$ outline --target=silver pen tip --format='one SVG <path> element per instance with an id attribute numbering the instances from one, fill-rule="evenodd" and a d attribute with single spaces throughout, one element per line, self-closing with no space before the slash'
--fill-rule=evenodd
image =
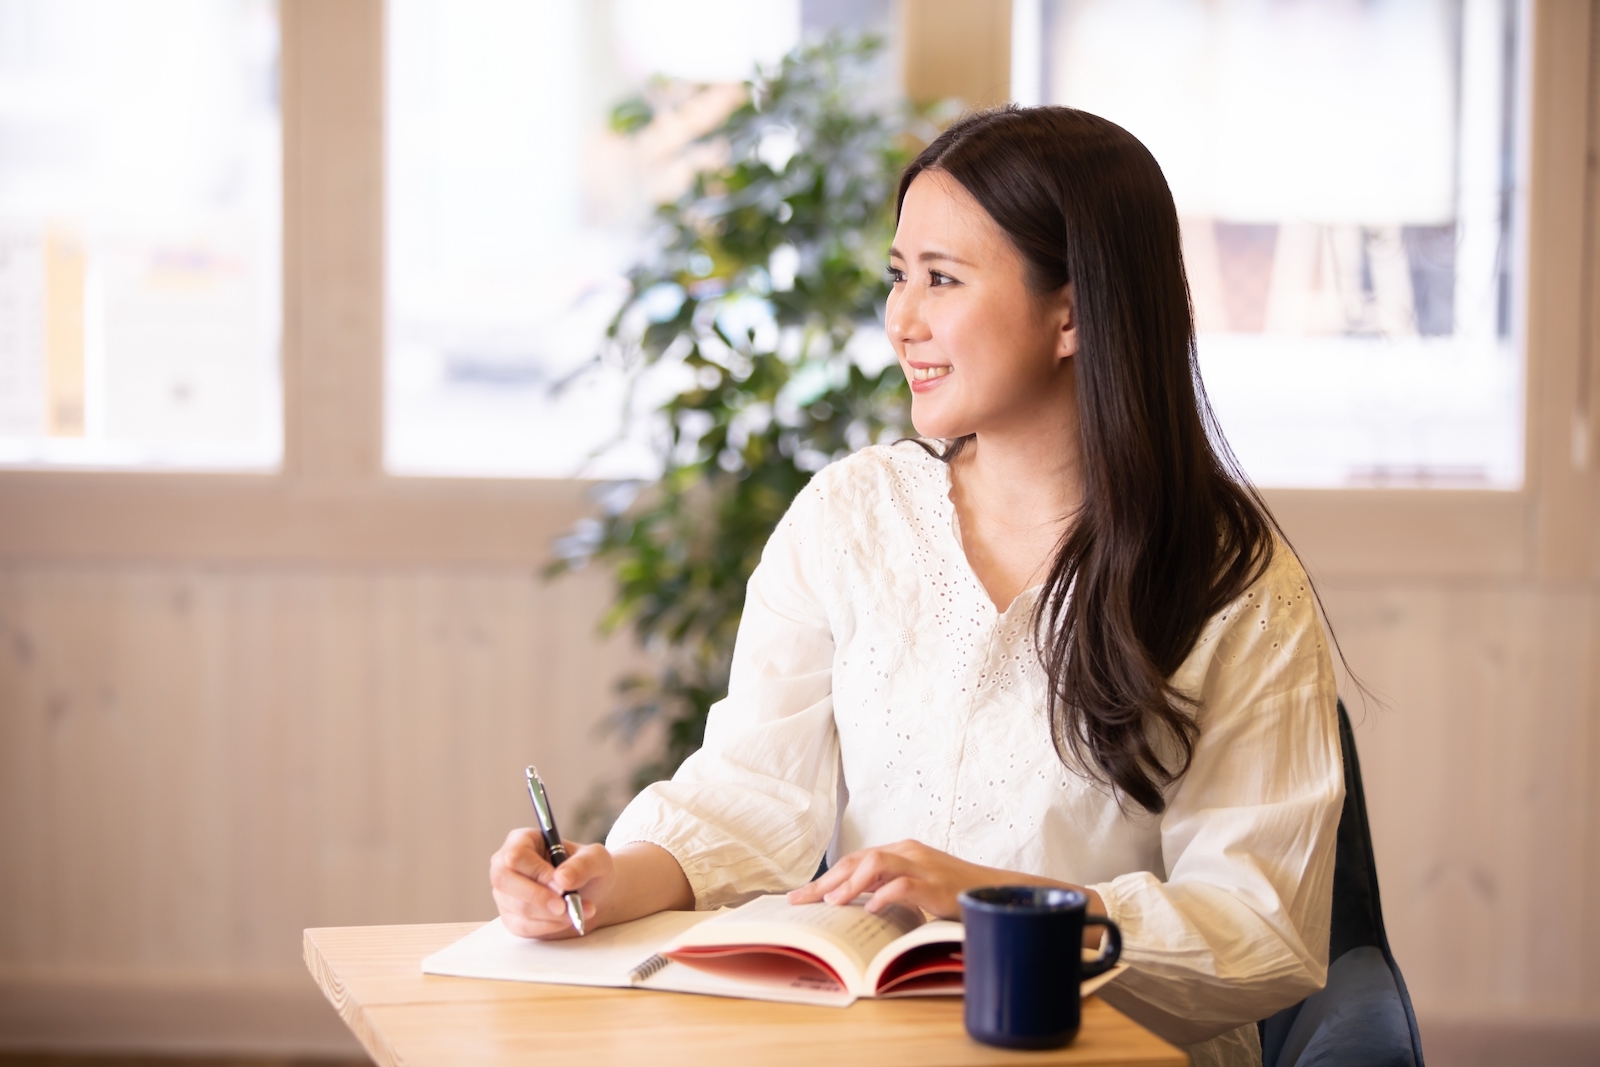
<path id="1" fill-rule="evenodd" d="M 580 936 L 586 936 L 586 931 L 580 899 L 576 893 L 564 894 L 568 915 L 573 927 Z"/>

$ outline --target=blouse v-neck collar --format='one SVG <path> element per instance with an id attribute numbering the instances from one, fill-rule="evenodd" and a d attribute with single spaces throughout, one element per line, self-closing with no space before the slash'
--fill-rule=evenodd
<path id="1" fill-rule="evenodd" d="M 948 552 L 960 567 L 963 575 L 977 590 L 981 603 L 997 621 L 1009 618 L 1017 608 L 1025 603 L 1029 611 L 1043 587 L 1043 583 L 1037 583 L 1018 592 L 1003 611 L 998 607 L 988 589 L 977 575 L 966 554 L 959 523 L 959 515 L 952 499 L 953 481 L 950 463 L 936 455 L 932 455 L 919 445 L 917 449 L 924 461 L 940 468 L 934 478 L 942 520 L 938 525 L 942 536 L 949 536 Z"/>

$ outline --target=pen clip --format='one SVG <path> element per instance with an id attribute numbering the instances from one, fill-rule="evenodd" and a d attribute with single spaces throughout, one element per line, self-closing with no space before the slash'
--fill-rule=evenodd
<path id="1" fill-rule="evenodd" d="M 529 765 L 525 770 L 529 793 L 545 840 L 550 862 L 558 867 L 567 857 L 543 784 L 534 766 Z"/>
<path id="2" fill-rule="evenodd" d="M 528 789 L 541 829 L 547 832 L 555 832 L 555 823 L 543 784 L 534 766 L 528 765 L 525 770 Z"/>

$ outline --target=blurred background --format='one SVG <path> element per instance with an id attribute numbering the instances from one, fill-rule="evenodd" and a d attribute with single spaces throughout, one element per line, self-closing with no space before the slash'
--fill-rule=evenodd
<path id="1" fill-rule="evenodd" d="M 745 566 L 715 572 L 684 642 L 669 609 L 671 583 L 618 591 L 610 566 L 639 555 L 629 522 L 665 472 L 770 511 L 819 463 L 898 431 L 901 385 L 876 323 L 885 184 L 909 149 L 963 109 L 1012 101 L 1076 105 L 1118 121 L 1149 145 L 1170 180 L 1181 217 L 1205 383 L 1225 433 L 1316 577 L 1350 664 L 1383 703 L 1344 687 L 1357 726 L 1391 938 L 1435 1064 L 1600 1063 L 1600 476 L 1594 451 L 1600 5 L 1574 0 L 0 0 L 0 1049 L 336 1057 L 360 1054 L 299 963 L 302 927 L 490 918 L 486 860 L 508 828 L 528 822 L 519 768 L 538 762 L 564 822 L 597 830 L 635 782 L 681 759 L 718 679 Z M 848 119 L 842 141 L 812 135 L 822 113 Z"/>

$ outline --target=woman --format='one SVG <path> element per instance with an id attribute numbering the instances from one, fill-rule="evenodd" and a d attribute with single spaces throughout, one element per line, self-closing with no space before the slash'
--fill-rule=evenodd
<path id="1" fill-rule="evenodd" d="M 558 871 L 546 864 L 537 833 L 515 830 L 490 865 L 495 897 L 507 926 L 526 937 L 567 936 L 560 891 L 580 889 L 590 924 L 622 922 L 664 908 L 716 907 L 762 892 L 791 890 L 795 902 L 900 901 L 952 918 L 962 889 L 1008 883 L 1073 885 L 1122 927 L 1129 971 L 1102 995 L 1204 1063 L 1259 1063 L 1254 1022 L 1318 989 L 1325 979 L 1335 835 L 1342 797 L 1333 672 L 1306 576 L 1257 496 L 1232 474 L 1199 388 L 1176 210 L 1157 163 L 1135 138 L 1106 120 L 1065 108 L 1003 109 L 959 121 L 919 155 L 902 179 L 885 326 L 913 390 L 912 419 L 923 440 L 866 449 L 821 471 L 791 505 L 750 581 L 726 699 L 712 710 L 703 750 L 629 804 L 605 844 L 580 846 Z M 807 884 L 825 853 L 830 869 Z"/>

